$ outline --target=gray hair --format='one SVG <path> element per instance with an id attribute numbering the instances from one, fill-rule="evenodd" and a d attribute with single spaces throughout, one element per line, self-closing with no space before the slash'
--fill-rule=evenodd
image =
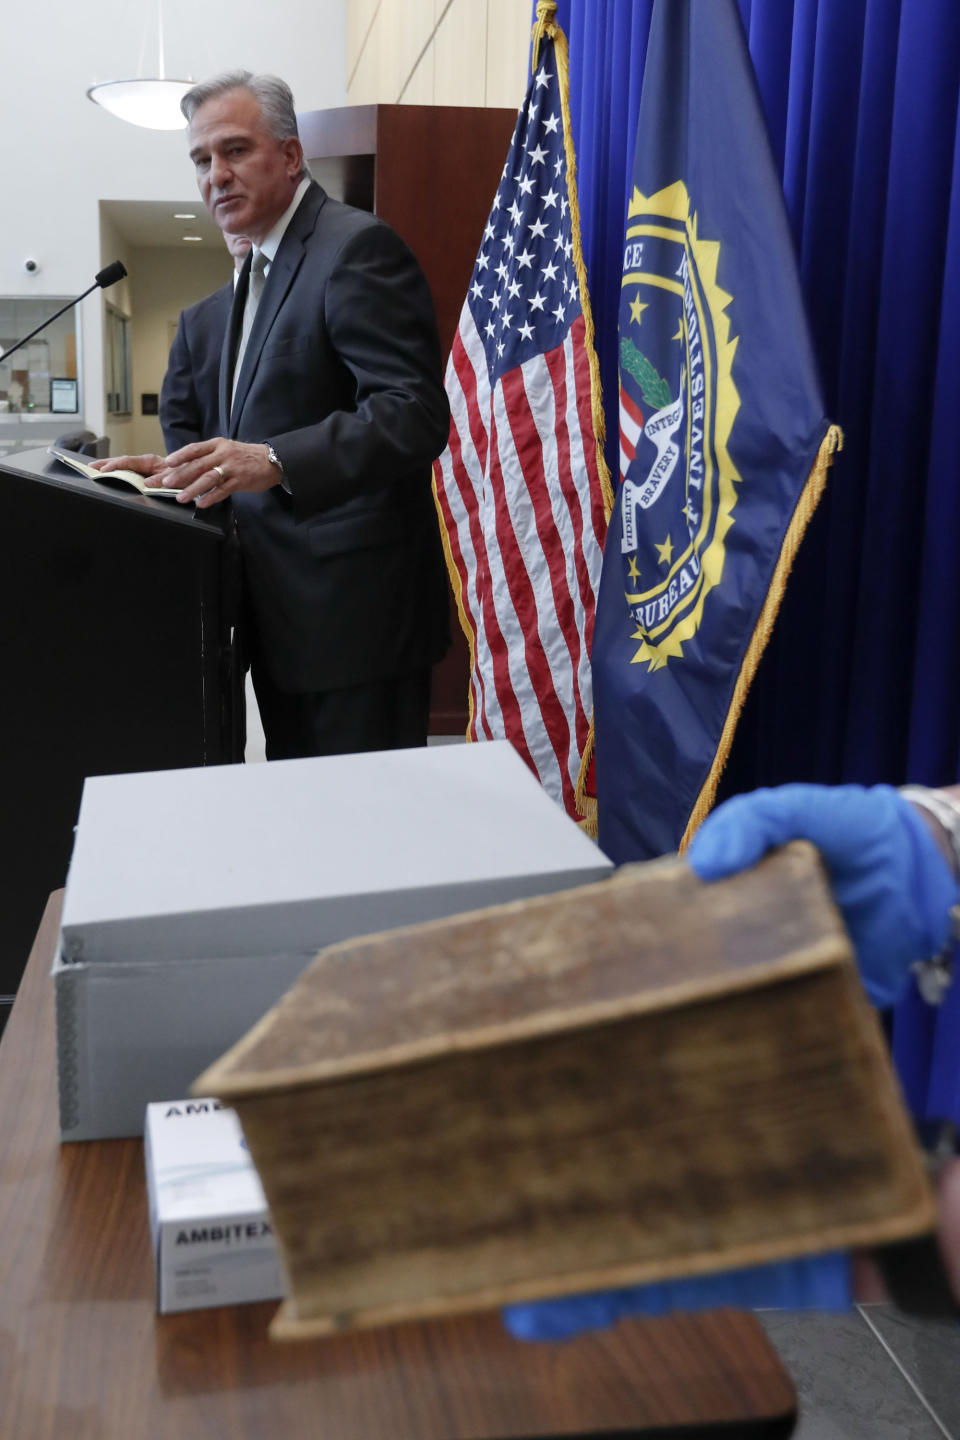
<path id="1" fill-rule="evenodd" d="M 252 94 L 259 106 L 262 119 L 269 133 L 280 142 L 292 137 L 300 139 L 292 91 L 281 78 L 270 75 L 255 75 L 247 70 L 239 69 L 222 73 L 196 85 L 183 96 L 179 106 L 189 125 L 198 109 L 210 100 L 236 90 L 245 90 Z M 309 178 L 310 172 L 304 162 L 300 173 L 302 178 Z"/>

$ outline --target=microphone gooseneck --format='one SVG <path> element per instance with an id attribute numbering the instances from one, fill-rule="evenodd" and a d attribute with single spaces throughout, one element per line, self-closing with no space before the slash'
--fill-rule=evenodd
<path id="1" fill-rule="evenodd" d="M 59 310 L 45 320 L 32 331 L 0 355 L 1 363 L 68 310 L 77 304 L 99 286 L 105 288 L 112 285 L 128 274 L 122 261 L 114 261 L 97 273 L 94 284 L 73 300 L 70 301 Z"/>

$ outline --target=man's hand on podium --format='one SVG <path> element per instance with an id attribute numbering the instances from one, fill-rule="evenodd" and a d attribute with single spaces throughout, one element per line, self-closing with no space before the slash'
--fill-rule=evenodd
<path id="1" fill-rule="evenodd" d="M 141 454 L 143 455 L 123 456 L 89 461 L 90 467 L 99 471 L 108 472 L 120 469 L 126 469 L 143 476 L 154 485 L 159 485 L 159 479 L 151 480 L 151 477 L 156 476 L 167 466 L 167 458 L 153 454 Z"/>
<path id="2" fill-rule="evenodd" d="M 118 457 L 96 462 L 94 467 L 103 471 L 126 468 L 144 476 L 152 486 L 179 489 L 178 503 L 196 502 L 198 508 L 206 508 L 223 500 L 236 491 L 265 491 L 282 481 L 280 465 L 272 459 L 270 448 L 264 444 L 250 444 L 218 437 L 214 439 L 189 444 L 165 457 L 150 454 Z"/>

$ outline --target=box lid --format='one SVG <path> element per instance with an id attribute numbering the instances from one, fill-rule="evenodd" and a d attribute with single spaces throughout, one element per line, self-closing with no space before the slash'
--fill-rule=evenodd
<path id="1" fill-rule="evenodd" d="M 607 874 L 611 863 L 549 797 L 507 741 L 303 760 L 95 777 L 85 781 L 61 924 L 63 961 L 139 964 L 178 958 L 311 952 L 340 939 L 575 884 Z"/>

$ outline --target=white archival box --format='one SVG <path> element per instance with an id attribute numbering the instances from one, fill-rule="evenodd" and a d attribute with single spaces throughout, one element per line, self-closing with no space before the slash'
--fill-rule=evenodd
<path id="1" fill-rule="evenodd" d="M 147 1103 L 187 1094 L 192 1081 L 270 1008 L 322 946 L 355 936 L 585 883 L 611 873 L 611 863 L 549 797 L 508 742 L 485 742 L 326 758 L 97 777 L 85 782 L 65 896 L 59 956 L 55 964 L 61 1139 L 74 1140 L 140 1135 Z"/>
<path id="2" fill-rule="evenodd" d="M 157 1310 L 163 1313 L 282 1298 L 286 1287 L 264 1193 L 246 1145 L 236 1112 L 208 1098 L 155 1103 L 147 1106 L 144 1147 L 151 1234 L 157 1274 Z"/>

